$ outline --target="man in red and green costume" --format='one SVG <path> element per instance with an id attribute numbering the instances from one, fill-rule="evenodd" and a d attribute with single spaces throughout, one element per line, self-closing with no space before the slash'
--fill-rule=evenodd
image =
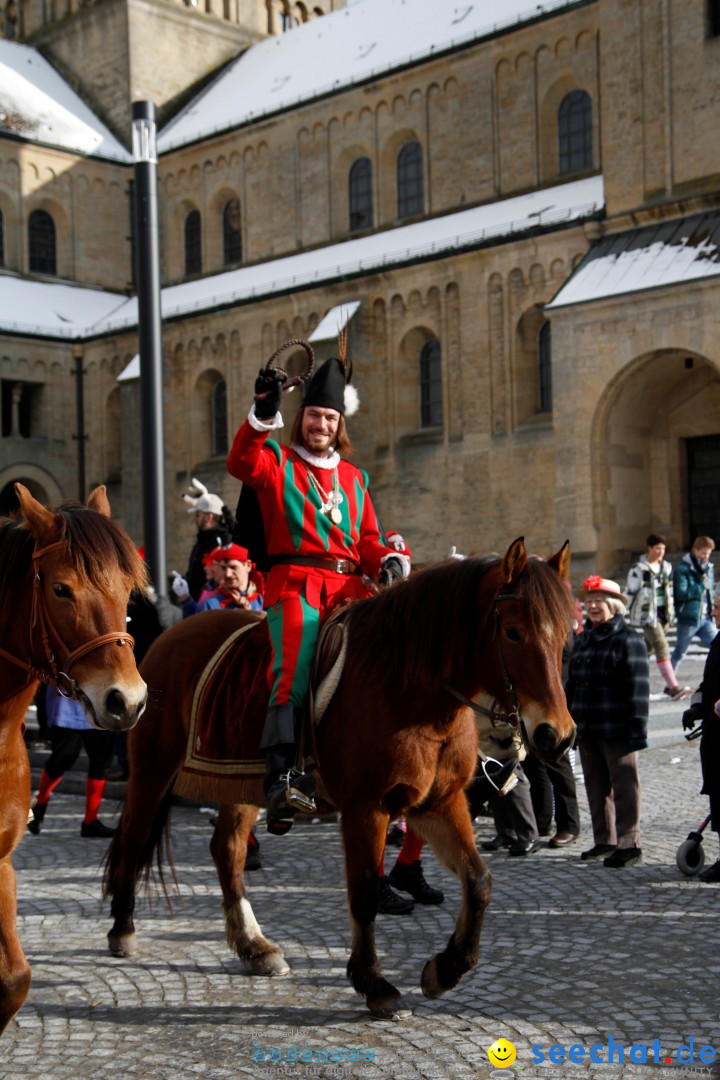
<path id="1" fill-rule="evenodd" d="M 289 831 L 295 809 L 314 812 L 315 779 L 296 770 L 296 747 L 318 634 L 327 612 L 343 600 L 367 597 L 370 591 L 362 576 L 389 581 L 406 577 L 410 570 L 410 553 L 400 553 L 384 541 L 368 491 L 368 475 L 340 456 L 350 449 L 343 418 L 357 409 L 357 396 L 346 377 L 349 366 L 334 357 L 323 364 L 305 386 L 303 402 L 294 425 L 289 448 L 268 437 L 284 425 L 279 409 L 285 375 L 263 368 L 256 381 L 254 405 L 235 438 L 228 460 L 228 472 L 256 490 L 271 568 L 267 576 L 264 599 L 272 648 L 269 709 L 260 747 L 266 752 L 267 830 L 280 834 Z"/>

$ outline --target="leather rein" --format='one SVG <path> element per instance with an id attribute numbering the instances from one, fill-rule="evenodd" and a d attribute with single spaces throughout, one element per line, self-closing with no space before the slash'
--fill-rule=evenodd
<path id="1" fill-rule="evenodd" d="M 499 611 L 499 603 L 504 600 L 522 600 L 520 594 L 500 593 L 495 597 L 494 618 L 494 625 L 492 641 L 497 641 L 501 676 L 505 690 L 512 702 L 512 708 L 509 712 L 498 708 L 486 708 L 450 686 L 445 686 L 449 693 L 463 704 L 471 709 L 477 714 L 489 718 L 493 726 L 500 724 L 506 724 L 517 731 L 521 724 L 520 706 L 513 683 L 505 663 L 500 634 Z"/>
<path id="2" fill-rule="evenodd" d="M 134 644 L 134 638 L 126 632 L 111 632 L 95 637 L 73 650 L 68 650 L 53 624 L 46 605 L 42 589 L 42 578 L 40 563 L 43 557 L 50 552 L 64 546 L 64 541 L 57 541 L 42 548 L 35 547 L 32 554 L 33 572 L 33 590 L 30 627 L 29 660 L 25 661 L 0 648 L 0 656 L 24 670 L 27 674 L 26 686 L 37 679 L 55 686 L 63 697 L 77 697 L 77 681 L 68 674 L 72 666 L 91 652 L 105 645 L 115 643 L 120 646 L 127 644 L 132 648 Z M 32 660 L 33 634 L 37 627 L 40 631 L 45 655 L 45 664 L 37 664 Z M 58 663 L 54 649 L 65 655 Z"/>

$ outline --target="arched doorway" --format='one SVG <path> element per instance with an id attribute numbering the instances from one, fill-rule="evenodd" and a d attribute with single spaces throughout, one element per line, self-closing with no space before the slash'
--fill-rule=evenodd
<path id="1" fill-rule="evenodd" d="M 608 385 L 597 407 L 591 436 L 594 516 L 598 534 L 598 565 L 607 570 L 624 567 L 631 555 L 643 549 L 646 533 L 657 530 L 666 534 L 671 551 L 685 549 L 699 523 L 720 541 L 720 374 L 710 360 L 688 351 L 665 349 L 634 360 Z"/>
<path id="2" fill-rule="evenodd" d="M 40 503 L 46 506 L 55 506 L 62 501 L 63 497 L 59 487 L 51 477 L 38 467 L 27 465 L 22 465 L 15 468 L 11 467 L 0 470 L 0 517 L 14 517 L 20 507 L 14 487 L 16 482 L 22 483 Z"/>

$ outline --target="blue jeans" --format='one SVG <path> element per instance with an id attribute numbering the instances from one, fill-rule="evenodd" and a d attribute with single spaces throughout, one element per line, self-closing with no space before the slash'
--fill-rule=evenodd
<path id="1" fill-rule="evenodd" d="M 718 628 L 713 620 L 706 618 L 697 626 L 678 623 L 677 628 L 677 641 L 670 658 L 673 667 L 675 670 L 684 656 L 693 637 L 698 637 L 704 646 L 709 647 L 718 632 Z"/>

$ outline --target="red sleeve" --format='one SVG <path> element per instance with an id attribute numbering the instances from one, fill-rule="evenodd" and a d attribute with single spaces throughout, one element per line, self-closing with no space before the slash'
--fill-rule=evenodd
<path id="1" fill-rule="evenodd" d="M 227 467 L 229 474 L 256 489 L 271 486 L 275 479 L 280 463 L 279 453 L 275 449 L 277 445 L 273 442 L 269 446 L 265 446 L 269 433 L 255 430 L 246 419 L 237 432 L 227 460 Z"/>

